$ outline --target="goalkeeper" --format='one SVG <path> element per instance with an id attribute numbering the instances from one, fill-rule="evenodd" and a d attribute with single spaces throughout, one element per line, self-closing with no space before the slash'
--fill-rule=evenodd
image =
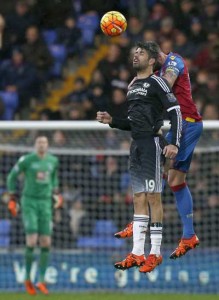
<path id="1" fill-rule="evenodd" d="M 7 186 L 10 196 L 8 204 L 8 208 L 12 216 L 16 217 L 18 210 L 18 205 L 16 197 L 16 182 L 18 175 L 22 173 L 24 176 L 24 187 L 22 192 L 21 203 L 22 218 L 26 237 L 25 262 L 26 273 L 25 286 L 27 293 L 31 295 L 35 295 L 36 291 L 35 287 L 30 278 L 30 273 L 33 260 L 33 249 L 37 246 L 38 240 L 41 249 L 39 261 L 39 281 L 36 285 L 36 288 L 44 294 L 48 294 L 49 293 L 44 279 L 49 257 L 51 243 L 52 223 L 52 210 L 53 206 L 52 199 L 52 195 L 55 201 L 54 208 L 59 208 L 62 206 L 63 200 L 61 196 L 58 192 L 58 180 L 57 176 L 58 162 L 58 158 L 48 153 L 48 139 L 44 136 L 40 136 L 36 138 L 35 145 L 35 152 L 22 156 L 9 173 L 7 179 Z"/>

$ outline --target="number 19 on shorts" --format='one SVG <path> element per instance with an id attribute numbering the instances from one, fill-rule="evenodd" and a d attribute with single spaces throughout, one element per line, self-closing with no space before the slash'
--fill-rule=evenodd
<path id="1" fill-rule="evenodd" d="M 155 188 L 155 182 L 152 178 L 151 180 L 146 179 L 145 181 L 146 187 L 146 191 L 149 192 L 153 192 Z"/>

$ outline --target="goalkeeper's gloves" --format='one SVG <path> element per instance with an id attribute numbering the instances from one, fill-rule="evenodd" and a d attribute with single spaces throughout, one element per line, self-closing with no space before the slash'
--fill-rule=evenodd
<path id="1" fill-rule="evenodd" d="M 63 199 L 62 195 L 58 193 L 54 193 L 53 196 L 54 202 L 55 200 L 54 208 L 57 209 L 62 207 L 63 205 Z"/>
<path id="2" fill-rule="evenodd" d="M 15 217 L 17 216 L 19 209 L 19 205 L 16 200 L 16 198 L 14 194 L 10 194 L 9 197 L 8 205 L 8 209 L 12 216 Z"/>

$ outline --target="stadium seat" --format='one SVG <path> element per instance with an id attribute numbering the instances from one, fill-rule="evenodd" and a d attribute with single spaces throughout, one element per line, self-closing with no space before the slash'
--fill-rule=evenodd
<path id="1" fill-rule="evenodd" d="M 18 106 L 19 102 L 18 94 L 15 92 L 10 92 L 0 91 L 0 96 L 4 104 L 5 108 L 4 114 L 2 115 L 1 120 L 12 120 L 15 112 Z"/>
<path id="2" fill-rule="evenodd" d="M 50 71 L 51 76 L 57 77 L 61 77 L 62 72 L 62 68 L 64 63 L 66 59 L 67 53 L 66 47 L 64 45 L 58 44 L 54 44 L 56 45 L 50 45 L 49 48 L 51 54 L 54 59 L 54 62 L 52 67 Z"/>
<path id="3" fill-rule="evenodd" d="M 100 249 L 115 249 L 124 247 L 125 243 L 125 241 L 120 239 L 116 239 L 112 236 L 113 237 L 109 237 L 105 236 L 106 237 L 100 236 L 101 237 L 97 236 L 98 237 L 79 237 L 77 243 L 77 247 L 80 248 Z"/>
<path id="4" fill-rule="evenodd" d="M 94 13 L 95 14 L 84 14 L 80 16 L 78 23 L 78 27 L 81 29 L 82 33 L 82 43 L 87 46 L 91 46 L 94 42 L 94 37 L 97 29 L 99 25 L 99 19 L 98 15 Z"/>
<path id="5" fill-rule="evenodd" d="M 7 247 L 10 245 L 10 229 L 11 225 L 10 220 L 6 219 L 2 219 L 1 221 L 0 219 L 0 248 Z"/>
<path id="6" fill-rule="evenodd" d="M 116 226 L 112 220 L 100 220 L 96 221 L 93 232 L 93 236 L 113 236 L 116 231 L 117 231 L 117 227 Z"/>
<path id="7" fill-rule="evenodd" d="M 43 30 L 42 33 L 43 38 L 46 43 L 48 46 L 51 45 L 55 44 L 57 37 L 57 32 L 54 30 Z"/>
<path id="8" fill-rule="evenodd" d="M 114 238 L 114 234 L 118 229 L 112 220 L 97 220 L 95 224 L 93 231 L 93 236 L 89 237 L 84 236 L 78 238 L 77 246 L 80 248 L 84 248 L 99 249 L 115 249 L 123 247 L 125 245 L 125 241 L 123 240 L 119 240 Z"/>

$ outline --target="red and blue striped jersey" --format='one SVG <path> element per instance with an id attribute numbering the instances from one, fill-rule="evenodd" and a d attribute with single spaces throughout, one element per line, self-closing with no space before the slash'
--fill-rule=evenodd
<path id="1" fill-rule="evenodd" d="M 170 69 L 174 71 L 174 73 L 179 76 L 178 77 L 175 82 L 173 86 L 173 92 L 176 97 L 178 101 L 180 106 L 183 119 L 185 119 L 188 117 L 194 119 L 197 121 L 203 120 L 199 113 L 195 104 L 192 97 L 191 86 L 190 80 L 189 73 L 184 60 L 183 59 L 180 55 L 176 53 L 170 52 L 167 57 L 164 64 L 163 65 L 159 72 L 159 76 L 163 76 L 166 70 Z"/>

